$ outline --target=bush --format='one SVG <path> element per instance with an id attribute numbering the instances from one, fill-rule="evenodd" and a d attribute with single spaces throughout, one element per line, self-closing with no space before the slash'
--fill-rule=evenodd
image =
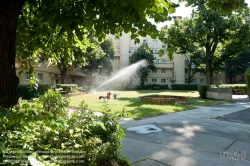
<path id="1" fill-rule="evenodd" d="M 207 84 L 203 85 L 205 84 L 199 84 L 198 87 L 198 91 L 200 95 L 201 98 L 206 98 L 206 95 L 207 87 L 210 87 L 210 85 L 205 85 Z"/>
<path id="2" fill-rule="evenodd" d="M 66 91 L 66 93 L 74 93 L 78 92 L 78 85 L 76 84 L 56 84 L 56 88 L 63 88 L 63 91 Z"/>
<path id="3" fill-rule="evenodd" d="M 172 89 L 173 90 L 198 90 L 198 84 L 173 84 L 171 85 Z"/>
<path id="4" fill-rule="evenodd" d="M 146 90 L 159 89 L 163 89 L 168 90 L 168 88 L 169 90 L 168 85 L 164 85 L 154 84 L 147 84 L 142 86 L 140 85 L 136 86 L 136 88 L 134 89 L 139 90 Z"/>
<path id="5" fill-rule="evenodd" d="M 38 86 L 37 90 L 40 95 L 42 95 L 46 93 L 49 89 L 52 89 L 53 85 L 51 84 L 38 84 Z"/>
<path id="6" fill-rule="evenodd" d="M 20 98 L 21 97 L 24 99 L 32 99 L 30 98 L 36 97 L 36 98 L 48 91 L 48 90 L 52 88 L 52 85 L 50 84 L 38 84 L 37 90 L 30 84 L 19 84 L 18 87 L 17 87 L 20 94 Z"/>
<path id="7" fill-rule="evenodd" d="M 0 155 L 0 163 L 4 163 L 8 162 L 3 156 L 4 155 L 15 156 L 15 160 L 22 160 L 22 165 L 38 165 L 39 162 L 48 165 L 80 165 L 87 166 L 110 165 L 116 161 L 126 163 L 120 154 L 121 150 L 121 141 L 124 136 L 124 131 L 118 124 L 118 118 L 112 115 L 105 113 L 103 117 L 96 116 L 84 106 L 83 101 L 78 110 L 74 111 L 68 117 L 68 111 L 66 107 L 68 103 L 67 99 L 62 98 L 59 92 L 48 91 L 38 99 L 31 103 L 24 101 L 19 101 L 20 104 L 8 113 L 4 114 L 0 114 Z M 67 163 L 67 160 L 78 160 L 79 163 Z M 22 152 L 20 153 L 10 154 L 7 152 Z M 65 153 L 72 157 L 65 158 Z M 58 163 L 58 160 L 62 161 L 62 158 L 65 163 Z M 108 107 L 105 108 L 108 113 Z M 24 158 L 23 156 L 26 156 L 30 158 Z M 12 162 L 13 158 L 8 161 Z M 72 159 L 74 156 L 78 157 Z"/>
<path id="8" fill-rule="evenodd" d="M 20 97 L 22 97 L 24 99 L 29 99 L 33 98 L 35 94 L 35 90 L 34 89 L 31 85 L 27 84 L 28 85 L 20 84 L 17 86 L 18 92 L 19 90 Z"/>

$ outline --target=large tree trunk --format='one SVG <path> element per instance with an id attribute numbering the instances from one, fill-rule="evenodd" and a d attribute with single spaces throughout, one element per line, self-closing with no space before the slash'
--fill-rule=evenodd
<path id="1" fill-rule="evenodd" d="M 16 75 L 15 62 L 16 52 L 15 47 L 16 35 L 17 23 L 18 17 L 26 0 L 1 0 L 0 3 L 0 60 L 0 80 L 1 78 L 0 85 L 0 106 L 8 108 L 13 106 L 18 103 L 19 94 L 17 88 L 18 83 L 19 85 L 19 79 Z"/>
<path id="2" fill-rule="evenodd" d="M 192 83 L 191 82 L 191 73 L 192 67 L 191 69 L 192 65 L 192 61 L 190 60 L 189 59 L 188 68 L 188 84 Z"/>
<path id="3" fill-rule="evenodd" d="M 64 84 L 65 82 L 67 70 L 66 68 L 62 67 L 61 69 L 60 67 L 61 79 L 61 84 Z"/>
<path id="4" fill-rule="evenodd" d="M 212 62 L 210 47 L 208 46 L 206 46 L 206 76 L 207 84 L 212 85 L 213 83 L 213 78 L 212 65 L 211 60 Z"/>

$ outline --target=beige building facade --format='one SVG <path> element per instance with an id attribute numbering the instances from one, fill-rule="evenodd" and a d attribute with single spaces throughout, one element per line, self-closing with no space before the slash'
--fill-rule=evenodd
<path id="1" fill-rule="evenodd" d="M 188 73 L 187 61 L 185 56 L 181 55 L 175 54 L 173 60 L 171 60 L 166 56 L 159 57 L 158 52 L 164 44 L 158 39 L 153 39 L 149 36 L 143 37 L 140 38 L 140 43 L 136 43 L 135 40 L 131 39 L 129 35 L 124 32 L 121 37 L 117 38 L 113 35 L 107 35 L 107 37 L 113 40 L 115 46 L 116 52 L 114 58 L 112 62 L 113 68 L 113 75 L 122 69 L 130 65 L 130 58 L 135 51 L 144 43 L 147 43 L 149 47 L 153 50 L 153 54 L 155 58 L 154 65 L 156 66 L 156 70 L 151 72 L 145 81 L 145 84 L 156 84 L 165 85 L 167 84 L 170 88 L 172 83 L 178 84 L 182 84 L 187 83 Z M 40 61 L 37 65 L 35 69 L 38 83 L 45 84 L 51 84 L 60 83 L 61 79 L 60 73 L 59 69 L 55 66 L 51 65 L 50 61 Z M 90 80 L 90 76 L 86 75 L 81 69 L 72 67 L 71 71 L 67 73 L 65 84 L 77 84 L 78 86 L 82 86 L 89 85 Z M 92 77 L 92 85 L 97 86 L 103 83 L 109 79 L 109 78 L 103 75 L 97 74 L 99 73 L 94 73 Z M 192 83 L 197 84 L 206 84 L 206 76 L 203 74 L 198 72 L 194 74 Z M 214 84 L 224 83 L 228 83 L 225 73 L 221 73 L 214 77 Z M 29 84 L 29 75 L 27 72 L 23 72 L 20 76 L 20 84 Z M 22 70 L 17 60 L 16 59 L 16 64 L 17 74 Z M 102 71 L 102 65 L 100 69 Z M 193 69 L 196 66 L 192 66 Z"/>

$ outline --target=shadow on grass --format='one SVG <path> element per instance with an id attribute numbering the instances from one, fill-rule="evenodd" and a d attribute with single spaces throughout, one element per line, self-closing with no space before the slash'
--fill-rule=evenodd
<path id="1" fill-rule="evenodd" d="M 153 104 L 142 102 L 140 97 L 136 97 L 128 98 L 122 97 L 124 98 L 120 98 L 117 100 L 129 102 L 127 103 L 130 103 L 126 105 L 127 107 L 127 111 L 124 112 L 131 115 L 128 115 L 128 117 L 131 117 L 138 120 L 138 119 L 142 119 L 160 115 L 171 113 L 179 112 L 192 109 L 193 107 L 191 106 L 179 104 L 168 104 L 163 105 L 157 104 Z M 129 111 L 128 107 L 134 108 L 132 110 L 130 109 Z"/>
<path id="2" fill-rule="evenodd" d="M 179 94 L 177 93 L 184 93 L 182 92 L 189 93 L 195 93 L 198 91 L 190 90 L 174 90 L 164 89 L 161 89 L 157 90 L 136 90 L 136 92 L 140 94 L 141 92 L 141 94 L 148 93 L 161 93 L 164 92 L 175 93 Z M 173 95 L 172 93 L 171 95 Z"/>

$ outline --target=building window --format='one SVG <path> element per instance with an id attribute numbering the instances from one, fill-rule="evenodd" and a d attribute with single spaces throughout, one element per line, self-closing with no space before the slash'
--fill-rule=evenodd
<path id="1" fill-rule="evenodd" d="M 166 79 L 161 79 L 161 83 L 166 83 Z"/>
<path id="2" fill-rule="evenodd" d="M 147 79 L 144 79 L 144 83 L 147 83 Z"/>
<path id="3" fill-rule="evenodd" d="M 152 79 L 152 83 L 156 83 L 156 79 Z"/>
<path id="4" fill-rule="evenodd" d="M 188 70 L 185 70 L 185 74 L 188 74 Z"/>
<path id="5" fill-rule="evenodd" d="M 152 70 L 152 73 L 157 73 L 157 70 Z"/>
<path id="6" fill-rule="evenodd" d="M 153 40 L 153 45 L 156 45 L 157 44 L 157 40 Z"/>
<path id="7" fill-rule="evenodd" d="M 134 53 L 137 52 L 137 49 L 134 49 Z"/>
<path id="8" fill-rule="evenodd" d="M 38 64 L 43 64 L 43 62 L 40 58 L 38 62 L 40 63 Z"/>
<path id="9" fill-rule="evenodd" d="M 201 74 L 200 72 L 200 76 L 203 76 L 202 72 Z"/>
<path id="10" fill-rule="evenodd" d="M 188 79 L 185 79 L 185 83 L 188 83 Z"/>
<path id="11" fill-rule="evenodd" d="M 162 60 L 162 63 L 165 64 L 166 64 L 166 60 Z"/>
<path id="12" fill-rule="evenodd" d="M 144 38 L 143 43 L 147 43 L 149 41 L 145 39 Z"/>
<path id="13" fill-rule="evenodd" d="M 161 69 L 161 73 L 166 73 L 166 69 Z"/>
<path id="14" fill-rule="evenodd" d="M 165 46 L 166 45 L 163 41 L 162 44 L 162 46 Z"/>
<path id="15" fill-rule="evenodd" d="M 192 83 L 196 83 L 196 79 L 194 79 L 193 78 Z"/>
<path id="16" fill-rule="evenodd" d="M 159 64 L 157 63 L 159 63 L 159 59 L 155 59 L 155 63 Z"/>
<path id="17" fill-rule="evenodd" d="M 26 72 L 25 78 L 26 80 L 30 80 L 30 76 L 28 72 Z"/>
<path id="18" fill-rule="evenodd" d="M 156 54 L 159 52 L 157 50 L 153 50 L 153 53 Z"/>
<path id="19" fill-rule="evenodd" d="M 43 74 L 42 73 L 38 73 L 38 74 L 37 78 L 39 82 L 43 81 Z"/>
<path id="20" fill-rule="evenodd" d="M 200 79 L 200 83 L 204 83 L 204 79 Z"/>

